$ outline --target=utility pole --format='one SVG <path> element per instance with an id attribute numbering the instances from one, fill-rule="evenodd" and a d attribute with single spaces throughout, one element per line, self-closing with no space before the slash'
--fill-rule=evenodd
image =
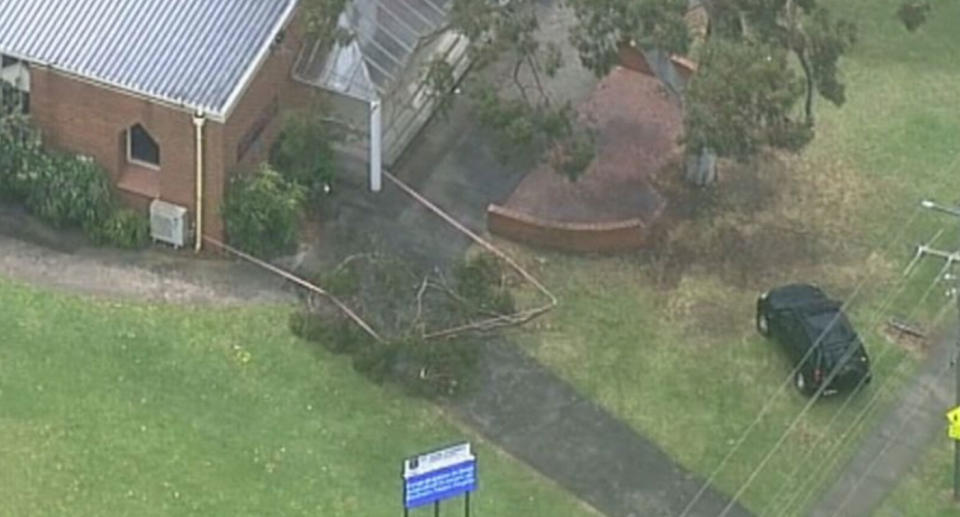
<path id="1" fill-rule="evenodd" d="M 946 267 L 951 269 L 951 277 L 956 283 L 959 279 L 952 271 L 954 264 L 960 260 L 960 253 L 956 252 L 951 253 L 933 249 L 926 245 L 920 245 L 917 250 L 917 258 L 929 255 L 937 256 L 947 261 Z M 953 487 L 953 499 L 955 503 L 960 503 L 960 440 L 954 438 L 954 464 Z M 954 357 L 953 365 L 955 373 L 955 407 L 960 407 L 960 328 L 958 328 L 958 334 L 956 343 L 957 351 Z M 956 217 L 960 217 L 960 209 L 936 204 L 928 200 L 924 200 L 920 204 L 926 208 L 946 213 Z M 955 285 L 952 292 L 957 307 L 958 321 L 960 323 L 960 285 Z"/>
<path id="2" fill-rule="evenodd" d="M 960 503 L 960 440 L 954 440 L 955 449 L 954 454 L 953 498 L 955 503 Z M 957 352 L 954 357 L 954 367 L 956 382 L 955 391 L 955 402 L 956 406 L 960 406 L 960 329 L 958 329 L 957 344 Z M 954 289 L 954 297 L 957 305 L 958 315 L 958 319 L 960 319 L 960 291 L 956 286 Z"/>

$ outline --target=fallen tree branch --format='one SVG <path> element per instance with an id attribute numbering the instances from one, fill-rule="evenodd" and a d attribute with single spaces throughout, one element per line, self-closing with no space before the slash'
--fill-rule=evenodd
<path id="1" fill-rule="evenodd" d="M 503 315 L 481 321 L 432 332 L 425 334 L 424 339 L 447 337 L 459 333 L 474 330 L 480 331 L 523 324 L 551 310 L 559 304 L 558 299 L 538 280 L 504 252 L 469 229 L 386 170 L 383 170 L 383 176 L 432 212 L 485 249 L 499 258 L 520 274 L 523 278 L 537 289 L 547 300 L 546 304 L 537 308 L 520 311 L 511 315 Z"/>
<path id="2" fill-rule="evenodd" d="M 337 266 L 335 266 L 331 272 L 331 274 L 337 274 L 353 261 L 360 258 L 365 258 L 371 261 L 374 255 L 370 253 L 355 253 L 357 254 L 352 254 L 343 259 Z"/>
<path id="3" fill-rule="evenodd" d="M 327 298 L 376 341 L 381 343 L 385 342 L 373 328 L 340 300 L 321 288 L 291 273 L 248 254 L 210 237 L 203 235 L 203 240 L 212 244 L 228 252 L 276 274 L 298 285 Z"/>
<path id="4" fill-rule="evenodd" d="M 421 320 L 422 312 L 422 308 L 423 296 L 425 292 L 428 285 L 428 277 L 429 276 L 425 275 L 418 290 L 416 299 L 417 301 L 417 312 L 413 324 L 415 325 Z"/>

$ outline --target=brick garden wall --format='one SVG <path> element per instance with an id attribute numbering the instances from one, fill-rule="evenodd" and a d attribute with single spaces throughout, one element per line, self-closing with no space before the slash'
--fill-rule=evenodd
<path id="1" fill-rule="evenodd" d="M 606 253 L 633 250 L 641 248 L 646 244 L 648 234 L 646 224 L 641 219 L 630 219 L 623 221 L 604 223 L 566 223 L 546 221 L 493 204 L 488 206 L 487 215 L 487 226 L 491 233 L 511 240 L 544 247 L 574 252 L 597 252 Z"/>

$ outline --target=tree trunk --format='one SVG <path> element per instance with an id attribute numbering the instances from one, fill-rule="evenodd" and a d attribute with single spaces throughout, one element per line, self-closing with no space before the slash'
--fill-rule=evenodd
<path id="1" fill-rule="evenodd" d="M 799 60 L 804 72 L 806 80 L 805 114 L 807 124 L 813 124 L 813 99 L 815 86 L 811 68 L 804 50 L 801 49 L 796 51 Z"/>
<path id="2" fill-rule="evenodd" d="M 709 186 L 715 182 L 717 177 L 716 166 L 717 158 L 715 152 L 707 148 L 701 148 L 700 150 L 687 154 L 685 162 L 685 179 L 692 184 L 701 187 Z"/>

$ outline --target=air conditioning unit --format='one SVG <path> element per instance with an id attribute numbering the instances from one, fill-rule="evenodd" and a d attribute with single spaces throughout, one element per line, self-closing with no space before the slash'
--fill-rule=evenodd
<path id="1" fill-rule="evenodd" d="M 187 239 L 186 217 L 187 208 L 156 199 L 150 203 L 150 217 L 151 235 L 154 241 L 162 241 L 171 244 L 176 248 L 183 247 Z"/>

